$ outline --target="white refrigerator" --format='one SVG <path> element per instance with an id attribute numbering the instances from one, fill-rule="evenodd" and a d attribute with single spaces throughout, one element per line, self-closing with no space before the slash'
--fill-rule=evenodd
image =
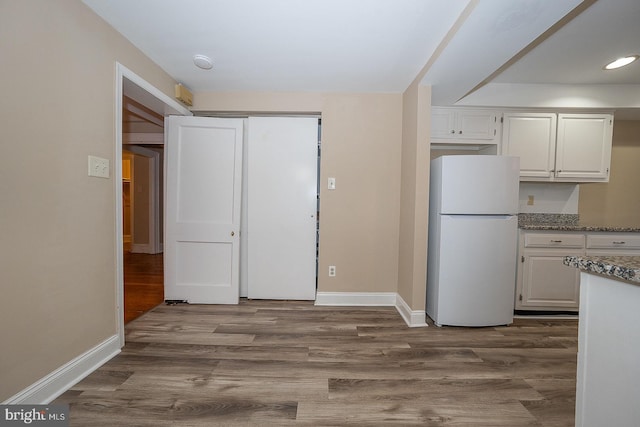
<path id="1" fill-rule="evenodd" d="M 469 326 L 485 326 L 506 325 L 512 323 L 513 319 L 517 253 L 517 222 L 519 187 L 519 157 L 481 155 L 455 155 L 438 157 L 431 162 L 427 287 L 426 312 L 436 325 Z"/>

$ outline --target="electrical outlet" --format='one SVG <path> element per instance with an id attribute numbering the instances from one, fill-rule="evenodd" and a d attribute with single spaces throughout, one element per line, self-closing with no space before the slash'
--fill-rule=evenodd
<path id="1" fill-rule="evenodd" d="M 331 265 L 330 267 L 329 265 L 329 272 L 328 270 L 329 277 L 335 277 L 336 275 L 336 266 Z"/>
<path id="2" fill-rule="evenodd" d="M 531 206 L 534 205 L 534 196 L 532 195 L 528 195 L 527 205 Z"/>
<path id="3" fill-rule="evenodd" d="M 109 160 L 107 159 L 89 155 L 88 158 L 88 175 L 90 176 L 104 178 L 109 178 L 110 174 L 109 167 Z"/>
<path id="4" fill-rule="evenodd" d="M 336 188 L 336 179 L 333 177 L 329 177 L 328 180 L 328 189 L 331 190 L 335 190 Z"/>

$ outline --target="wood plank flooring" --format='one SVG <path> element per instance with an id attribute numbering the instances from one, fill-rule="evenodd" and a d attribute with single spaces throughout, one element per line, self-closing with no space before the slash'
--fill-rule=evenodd
<path id="1" fill-rule="evenodd" d="M 160 304 L 164 302 L 164 289 L 163 254 L 149 254 L 131 253 L 125 249 L 124 254 L 124 320 L 125 324 L 138 317 Z"/>
<path id="2" fill-rule="evenodd" d="M 393 307 L 317 307 L 308 302 L 242 300 L 238 306 L 198 305 L 161 305 L 126 325 L 126 345 L 123 352 L 58 398 L 55 403 L 70 403 L 71 426 L 257 426 L 272 425 L 337 426 L 348 425 L 377 426 L 396 425 L 447 426 L 574 426 L 577 320 L 518 320 L 509 327 L 475 328 L 408 328 Z"/>

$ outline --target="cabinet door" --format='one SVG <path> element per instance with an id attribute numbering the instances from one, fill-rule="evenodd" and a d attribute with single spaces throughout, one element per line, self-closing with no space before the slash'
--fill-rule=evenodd
<path id="1" fill-rule="evenodd" d="M 467 139 L 482 139 L 491 140 L 495 138 L 497 133 L 497 115 L 494 111 L 478 110 L 460 110 L 457 115 L 457 120 L 456 131 L 459 137 Z"/>
<path id="2" fill-rule="evenodd" d="M 523 256 L 522 269 L 522 284 L 520 293 L 517 297 L 516 309 L 545 310 L 577 310 L 579 303 L 579 269 L 569 267 L 563 264 L 564 257 L 568 255 L 576 255 L 574 251 L 546 249 L 538 251 L 526 251 Z"/>
<path id="3" fill-rule="evenodd" d="M 467 140 L 488 141 L 492 141 L 498 137 L 498 118 L 499 114 L 497 111 L 481 109 L 448 108 L 438 107 L 432 108 L 431 123 L 431 137 L 435 139 L 460 140 Z"/>
<path id="4" fill-rule="evenodd" d="M 455 113 L 451 109 L 441 108 L 432 108 L 431 121 L 431 138 L 452 138 L 455 133 L 454 126 L 455 128 Z"/>
<path id="5" fill-rule="evenodd" d="M 570 180 L 608 181 L 611 155 L 613 116 L 608 114 L 559 114 L 556 156 L 556 178 Z"/>
<path id="6" fill-rule="evenodd" d="M 538 181 L 551 180 L 553 176 L 556 144 L 556 113 L 505 113 L 504 117 L 503 134 L 503 155 L 520 157 L 520 173 L 521 181 L 533 180 Z"/>

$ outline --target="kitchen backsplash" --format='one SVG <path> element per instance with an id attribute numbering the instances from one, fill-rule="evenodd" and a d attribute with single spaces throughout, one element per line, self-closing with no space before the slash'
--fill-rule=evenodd
<path id="1" fill-rule="evenodd" d="M 578 214 L 579 190 L 579 185 L 572 183 L 543 183 L 521 182 L 519 194 L 519 213 L 526 213 L 565 214 Z"/>

